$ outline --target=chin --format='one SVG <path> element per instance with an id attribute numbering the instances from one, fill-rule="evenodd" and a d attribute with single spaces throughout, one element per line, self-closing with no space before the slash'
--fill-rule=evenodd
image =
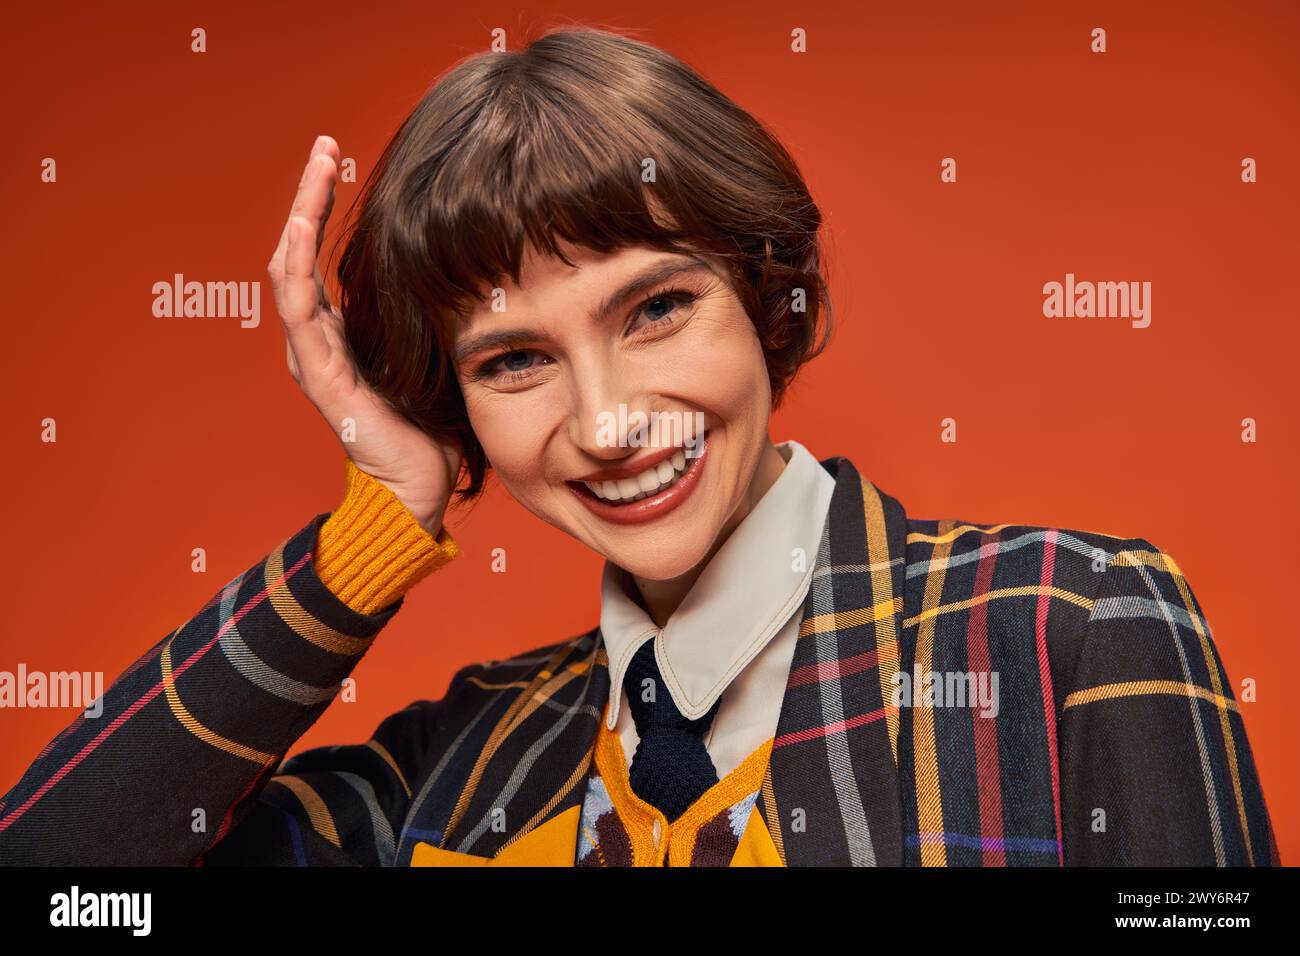
<path id="1" fill-rule="evenodd" d="M 640 553 L 634 554 L 620 554 L 616 552 L 607 556 L 611 562 L 637 577 L 647 580 L 660 581 L 668 580 L 681 576 L 703 560 L 707 552 L 705 547 L 685 549 L 678 543 L 672 555 L 651 556 Z"/>

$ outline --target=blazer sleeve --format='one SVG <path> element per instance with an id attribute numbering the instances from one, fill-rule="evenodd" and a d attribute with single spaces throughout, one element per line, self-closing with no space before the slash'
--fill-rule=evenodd
<path id="1" fill-rule="evenodd" d="M 1147 865 L 1262 866 L 1279 864 L 1275 838 L 1243 721 L 1243 707 L 1221 662 L 1208 621 L 1183 572 L 1173 558 L 1142 538 L 1125 539 L 1098 575 L 1099 582 L 1058 714 L 1064 863 L 1068 865 Z"/>
<path id="2" fill-rule="evenodd" d="M 327 514 L 321 514 L 214 595 L 191 619 L 158 642 L 114 681 L 101 698 L 48 745 L 0 803 L 0 864 L 75 865 L 184 865 L 204 862 L 205 855 L 221 863 L 382 863 L 392 859 L 394 828 L 410 799 L 411 775 L 438 723 L 439 701 L 420 701 L 384 720 L 369 743 L 307 751 L 280 767 L 284 754 L 327 708 L 378 633 L 404 605 L 404 596 L 371 613 L 359 612 L 329 589 L 318 574 L 312 555 Z"/>

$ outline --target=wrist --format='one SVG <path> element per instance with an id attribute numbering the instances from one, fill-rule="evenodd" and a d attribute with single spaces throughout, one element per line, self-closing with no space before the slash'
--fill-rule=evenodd
<path id="1" fill-rule="evenodd" d="M 350 458 L 346 460 L 348 489 L 344 499 L 319 530 L 315 566 L 322 582 L 348 605 L 367 615 L 390 605 L 422 578 L 457 557 L 459 547 L 442 526 L 441 511 L 422 526 L 389 485 L 358 469 Z"/>
<path id="2" fill-rule="evenodd" d="M 400 485 L 378 478 L 372 479 L 387 488 L 392 494 L 406 509 L 419 527 L 434 538 L 438 538 L 442 529 L 445 507 L 424 504 L 411 500 L 405 493 Z"/>

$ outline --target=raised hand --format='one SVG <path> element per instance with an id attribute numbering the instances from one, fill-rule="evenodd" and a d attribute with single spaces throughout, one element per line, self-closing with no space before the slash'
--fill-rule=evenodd
<path id="1" fill-rule="evenodd" d="M 333 206 L 338 172 L 339 149 L 332 137 L 320 136 L 314 144 L 277 247 L 268 264 L 268 272 L 286 335 L 287 361 L 290 373 L 330 426 L 357 467 L 387 485 L 429 533 L 437 535 L 461 466 L 462 454 L 456 445 L 436 441 L 397 412 L 363 380 L 346 344 L 343 315 L 329 301 L 317 262 L 326 222 Z M 355 441 L 343 441 L 345 421 L 352 419 Z"/>

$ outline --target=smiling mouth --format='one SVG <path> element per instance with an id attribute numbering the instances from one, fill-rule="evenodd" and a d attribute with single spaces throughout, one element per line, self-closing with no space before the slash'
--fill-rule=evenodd
<path id="1" fill-rule="evenodd" d="M 570 480 L 565 483 L 583 503 L 598 516 L 620 523 L 649 520 L 671 511 L 687 497 L 697 484 L 710 444 L 710 431 L 704 431 L 698 446 L 688 458 L 684 447 L 669 457 L 631 477 L 615 480 L 592 481 Z"/>
<path id="2" fill-rule="evenodd" d="M 658 493 L 676 483 L 698 456 L 687 459 L 684 449 L 679 449 L 673 455 L 633 476 L 617 480 L 587 481 L 580 482 L 596 496 L 612 504 L 629 504 Z"/>

